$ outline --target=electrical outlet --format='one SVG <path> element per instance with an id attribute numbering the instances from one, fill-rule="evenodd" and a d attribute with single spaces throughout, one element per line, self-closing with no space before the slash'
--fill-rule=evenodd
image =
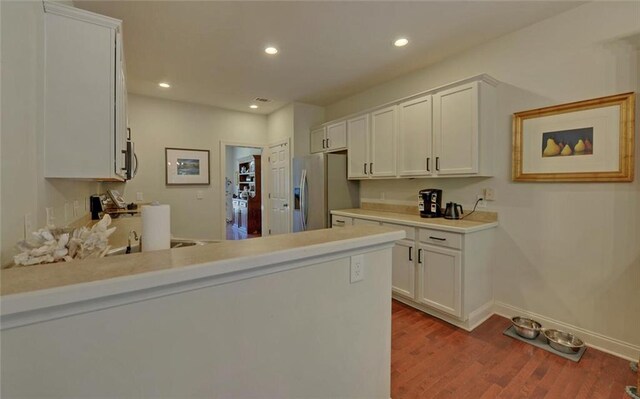
<path id="1" fill-rule="evenodd" d="M 358 282 L 364 280 L 364 255 L 356 255 L 351 257 L 350 268 L 350 283 Z"/>
<path id="2" fill-rule="evenodd" d="M 199 200 L 202 200 L 204 197 L 204 193 L 202 192 L 204 191 L 198 190 L 196 194 L 196 198 Z"/>
<path id="3" fill-rule="evenodd" d="M 73 215 L 74 217 L 78 217 L 80 214 L 80 205 L 78 200 L 74 200 L 73 205 Z"/>
<path id="4" fill-rule="evenodd" d="M 142 200 L 143 202 L 143 192 L 136 192 L 136 200 L 141 202 Z"/>
<path id="5" fill-rule="evenodd" d="M 484 200 L 487 201 L 495 201 L 496 198 L 494 189 L 492 188 L 485 188 L 484 191 Z"/>
<path id="6" fill-rule="evenodd" d="M 478 208 L 486 208 L 486 202 L 483 196 L 483 195 L 478 194 L 477 196 L 477 200 L 479 200 L 476 206 Z"/>
<path id="7" fill-rule="evenodd" d="M 24 215 L 24 238 L 25 240 L 29 238 L 33 230 L 32 227 L 32 218 L 30 213 L 28 213 Z"/>

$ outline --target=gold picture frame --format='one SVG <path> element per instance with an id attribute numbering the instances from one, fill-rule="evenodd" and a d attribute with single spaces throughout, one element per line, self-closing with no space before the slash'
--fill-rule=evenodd
<path id="1" fill-rule="evenodd" d="M 634 175 L 635 93 L 631 92 L 515 113 L 513 119 L 512 180 L 519 182 L 632 182 Z"/>

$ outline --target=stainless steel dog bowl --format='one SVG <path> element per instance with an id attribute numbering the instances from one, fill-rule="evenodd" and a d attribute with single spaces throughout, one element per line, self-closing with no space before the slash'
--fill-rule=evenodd
<path id="1" fill-rule="evenodd" d="M 561 352 L 571 354 L 579 352 L 581 348 L 585 346 L 584 342 L 573 334 L 553 329 L 547 329 L 549 330 L 544 330 L 544 334 L 547 340 L 547 343 L 553 348 Z"/>
<path id="2" fill-rule="evenodd" d="M 517 334 L 521 336 L 528 339 L 535 339 L 540 333 L 542 327 L 540 323 L 534 320 L 528 318 L 516 316 L 511 319 L 512 323 Z"/>

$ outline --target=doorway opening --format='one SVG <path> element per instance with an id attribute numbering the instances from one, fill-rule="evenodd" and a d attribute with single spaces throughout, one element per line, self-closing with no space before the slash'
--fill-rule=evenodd
<path id="1" fill-rule="evenodd" d="M 256 147 L 225 145 L 225 192 L 226 240 L 238 240 L 262 236 L 262 184 L 263 180 L 262 171 L 262 148 Z"/>

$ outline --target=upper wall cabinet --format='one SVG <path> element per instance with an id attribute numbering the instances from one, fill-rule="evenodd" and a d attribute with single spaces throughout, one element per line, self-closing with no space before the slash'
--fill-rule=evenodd
<path id="1" fill-rule="evenodd" d="M 496 80 L 486 75 L 481 75 L 412 96 L 396 103 L 347 120 L 349 178 L 356 179 L 403 177 L 446 177 L 491 176 L 493 172 L 492 151 L 494 141 L 496 96 L 495 92 Z"/>
<path id="2" fill-rule="evenodd" d="M 398 176 L 426 176 L 431 175 L 433 159 L 432 132 L 432 95 L 428 95 L 400 103 L 398 107 L 399 111 L 398 142 Z"/>
<path id="3" fill-rule="evenodd" d="M 348 179 L 366 179 L 370 178 L 395 176 L 395 139 L 397 119 L 397 108 L 393 106 L 347 120 L 347 145 L 349 166 L 348 171 Z"/>
<path id="4" fill-rule="evenodd" d="M 347 129 L 346 125 L 346 121 L 340 121 L 342 122 L 333 123 L 311 131 L 311 153 L 324 152 L 330 152 L 344 150 L 347 146 L 347 140 L 346 133 Z"/>
<path id="5" fill-rule="evenodd" d="M 108 180 L 125 180 L 125 157 L 127 136 L 126 95 L 121 28 L 121 21 L 52 2 L 45 2 L 45 81 L 44 104 L 44 135 L 45 177 L 58 178 L 74 178 Z"/>

